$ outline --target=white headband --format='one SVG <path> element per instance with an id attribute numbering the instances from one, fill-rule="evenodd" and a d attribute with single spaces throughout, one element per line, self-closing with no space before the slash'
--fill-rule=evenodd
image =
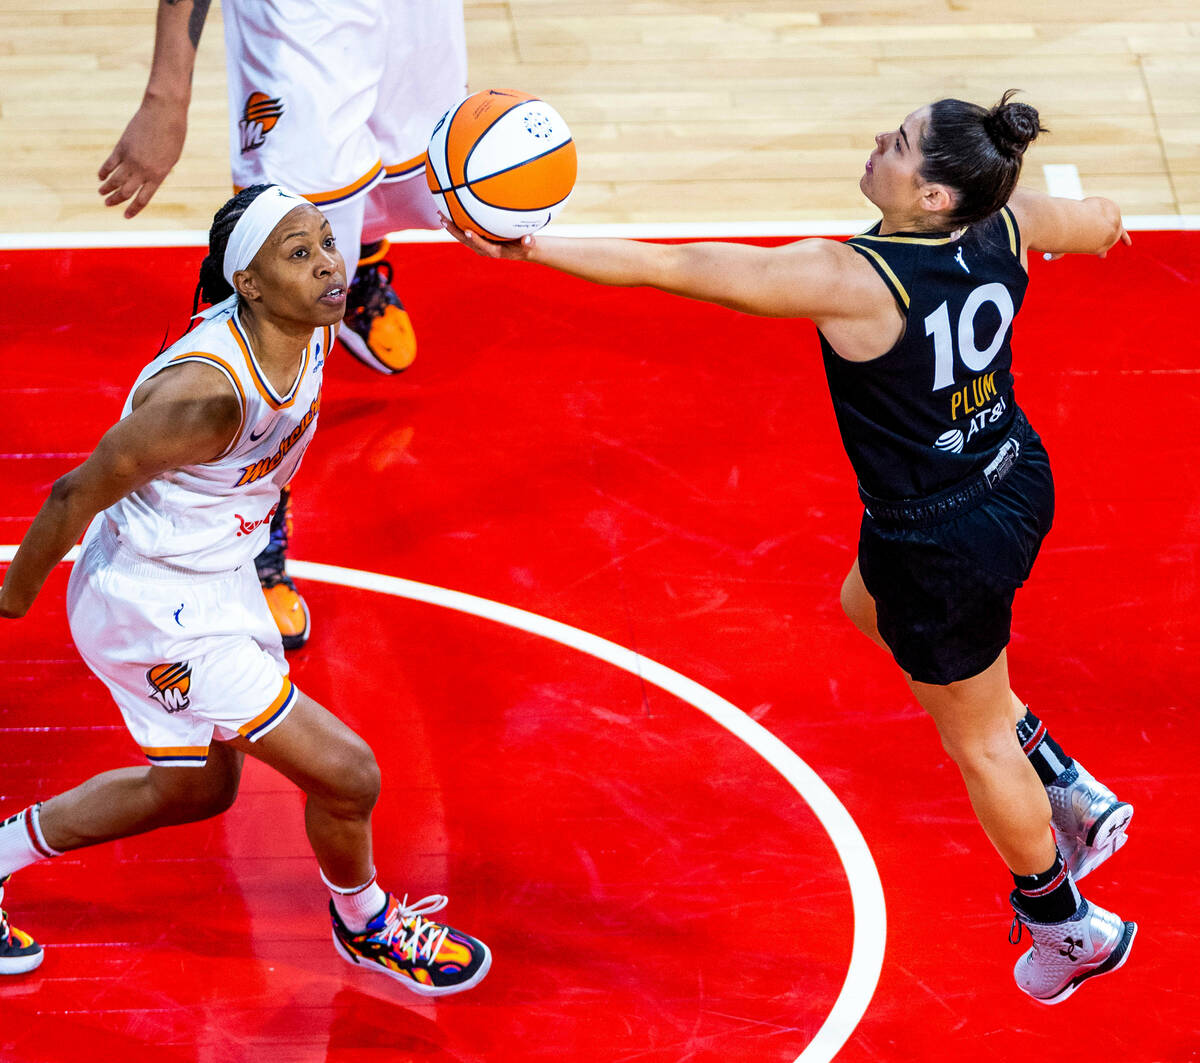
<path id="1" fill-rule="evenodd" d="M 253 200 L 237 221 L 229 237 L 223 259 L 223 273 L 226 280 L 233 286 L 233 276 L 238 271 L 246 269 L 281 220 L 298 206 L 307 205 L 308 201 L 276 185 L 272 185 Z"/>

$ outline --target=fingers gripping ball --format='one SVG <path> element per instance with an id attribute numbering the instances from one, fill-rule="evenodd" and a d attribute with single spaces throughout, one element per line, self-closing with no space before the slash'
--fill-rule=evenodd
<path id="1" fill-rule="evenodd" d="M 573 188 L 577 171 L 576 148 L 566 123 L 554 108 L 536 97 L 514 90 L 487 90 L 473 94 L 445 113 L 436 125 L 427 150 L 426 179 L 441 211 L 461 229 L 471 230 L 487 238 L 502 241 L 515 239 L 543 228 L 564 205 Z"/>

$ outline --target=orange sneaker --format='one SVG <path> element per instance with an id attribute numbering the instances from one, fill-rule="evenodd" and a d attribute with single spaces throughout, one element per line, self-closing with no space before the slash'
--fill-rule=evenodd
<path id="1" fill-rule="evenodd" d="M 284 650 L 297 650 L 305 644 L 310 634 L 310 615 L 305 601 L 286 572 L 286 557 L 288 541 L 291 529 L 290 503 L 290 488 L 284 488 L 275 515 L 272 519 L 269 544 L 255 559 L 256 570 L 270 611 L 280 632 Z"/>
<path id="2" fill-rule="evenodd" d="M 410 317 L 392 287 L 392 266 L 383 258 L 390 246 L 385 239 L 365 246 L 349 288 L 345 314 L 339 336 L 343 344 L 360 362 L 381 373 L 392 374 L 403 371 L 415 361 L 417 342 Z"/>
<path id="3" fill-rule="evenodd" d="M 305 601 L 296 589 L 292 580 L 285 575 L 280 575 L 277 582 L 263 582 L 263 591 L 269 608 L 279 630 L 285 650 L 297 650 L 305 644 L 310 634 L 310 617 Z"/>

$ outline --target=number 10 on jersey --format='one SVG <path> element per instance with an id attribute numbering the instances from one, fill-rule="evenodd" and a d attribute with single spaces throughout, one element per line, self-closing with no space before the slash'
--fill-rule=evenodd
<path id="1" fill-rule="evenodd" d="M 1003 345 L 1015 313 L 1012 297 L 1007 288 L 999 282 L 993 282 L 974 288 L 965 301 L 959 314 L 956 328 L 952 328 L 949 305 L 945 301 L 924 319 L 926 335 L 934 337 L 934 372 L 933 391 L 938 391 L 955 385 L 955 338 L 957 342 L 958 357 L 968 369 L 978 374 L 987 368 Z M 975 316 L 986 303 L 995 307 L 1000 317 L 1000 323 L 987 347 L 981 350 L 976 346 L 975 327 Z"/>

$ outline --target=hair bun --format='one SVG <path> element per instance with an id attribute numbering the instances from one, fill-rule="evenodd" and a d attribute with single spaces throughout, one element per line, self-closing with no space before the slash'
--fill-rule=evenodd
<path id="1" fill-rule="evenodd" d="M 1016 90 L 1008 90 L 997 105 L 990 110 L 984 120 L 984 126 L 990 138 L 1003 153 L 1013 156 L 1022 156 L 1028 146 L 1043 130 L 1036 107 L 1020 102 L 1008 102 Z"/>

